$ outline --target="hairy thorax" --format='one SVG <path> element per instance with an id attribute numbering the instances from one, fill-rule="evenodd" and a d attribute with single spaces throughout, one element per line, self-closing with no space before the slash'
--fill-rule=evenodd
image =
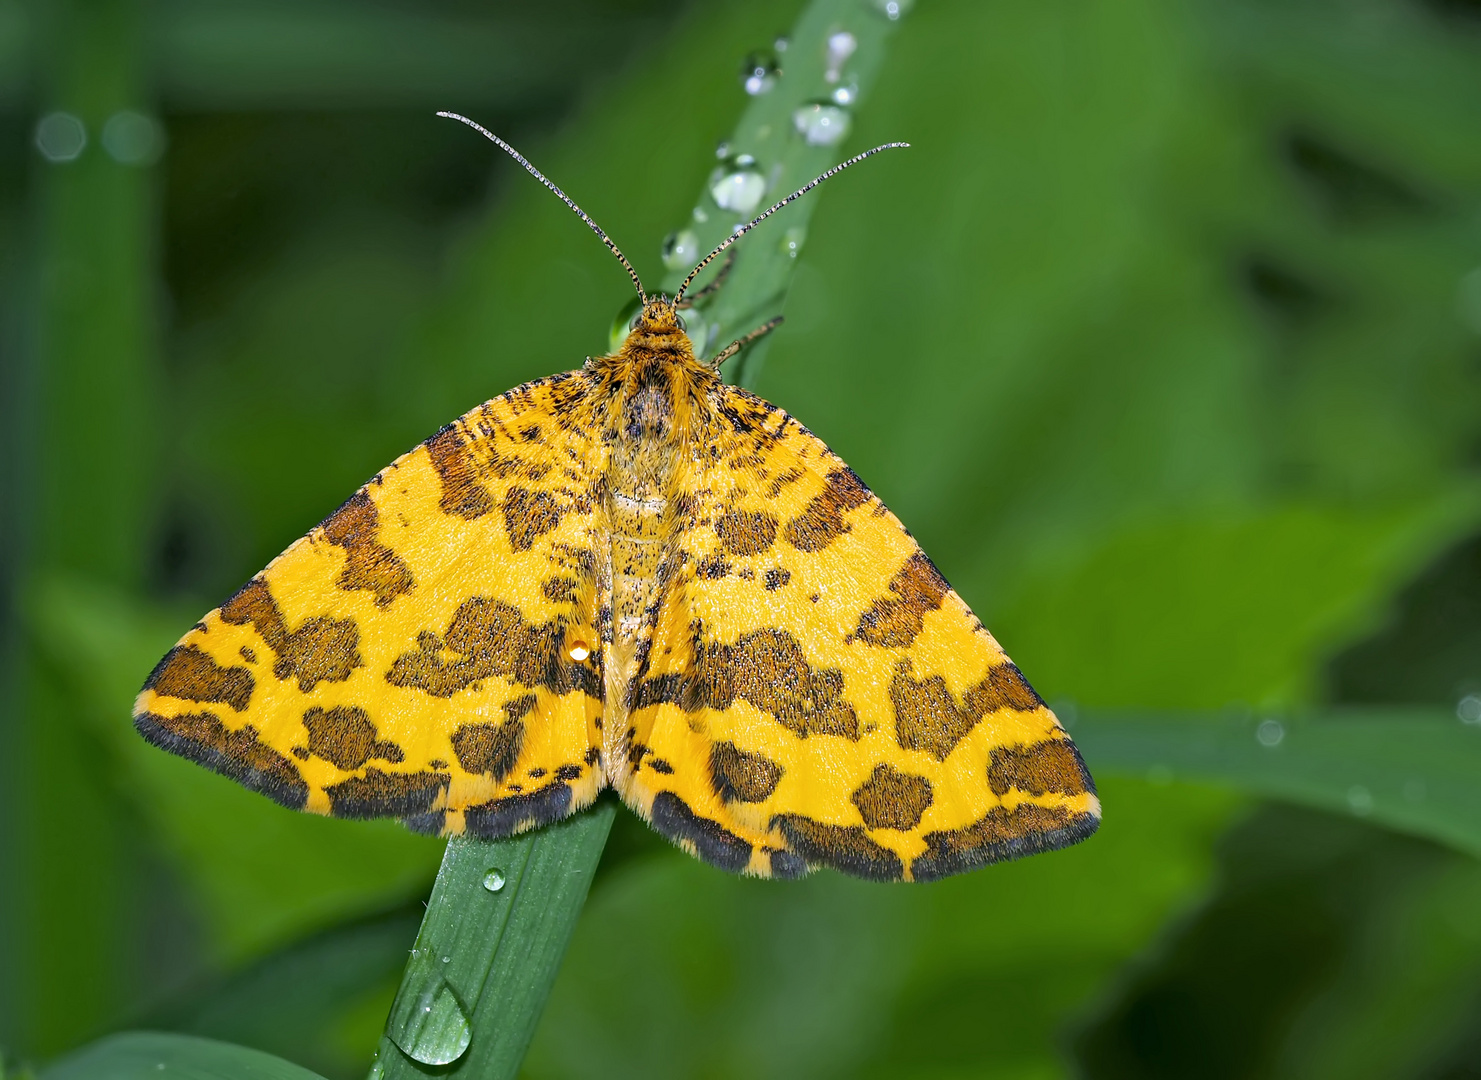
<path id="1" fill-rule="evenodd" d="M 624 701 L 655 623 L 677 551 L 676 540 L 686 523 L 679 521 L 683 508 L 677 494 L 679 480 L 713 446 L 713 393 L 721 381 L 714 371 L 695 359 L 688 337 L 675 326 L 657 332 L 634 331 L 617 354 L 591 361 L 601 386 L 598 426 L 606 446 L 605 500 L 610 532 L 611 638 L 606 667 L 606 697 L 610 709 Z"/>

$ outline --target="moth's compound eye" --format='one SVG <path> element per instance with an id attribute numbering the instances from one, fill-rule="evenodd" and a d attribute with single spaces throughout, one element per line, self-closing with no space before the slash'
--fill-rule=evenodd
<path id="1" fill-rule="evenodd" d="M 629 330 L 637 330 L 643 319 L 642 313 L 640 312 L 632 318 L 629 324 Z"/>
<path id="2" fill-rule="evenodd" d="M 687 325 L 682 316 L 675 315 L 675 320 L 679 329 L 687 331 Z"/>

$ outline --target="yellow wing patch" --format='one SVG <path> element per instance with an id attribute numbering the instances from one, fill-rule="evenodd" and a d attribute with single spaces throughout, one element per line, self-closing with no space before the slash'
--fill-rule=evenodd
<path id="1" fill-rule="evenodd" d="M 579 647 L 596 639 L 600 530 L 593 479 L 602 475 L 601 450 L 590 438 L 586 378 L 574 373 L 521 387 L 476 409 L 391 465 L 184 637 L 151 674 L 136 704 L 136 725 L 151 742 L 205 764 L 293 808 L 345 817 L 396 816 L 420 831 L 500 836 L 559 818 L 589 803 L 604 782 L 600 759 L 601 655 Z"/>
<path id="2" fill-rule="evenodd" d="M 658 620 L 646 664 L 630 689 L 628 730 L 611 766 L 616 784 L 659 830 L 713 864 L 764 876 L 792 877 L 820 864 L 869 878 L 925 880 L 1077 841 L 1095 830 L 1100 810 L 1090 777 L 1053 715 L 892 514 L 835 455 L 787 414 L 738 389 L 725 387 L 720 412 L 732 421 L 709 467 L 689 473 L 680 562 Z"/>

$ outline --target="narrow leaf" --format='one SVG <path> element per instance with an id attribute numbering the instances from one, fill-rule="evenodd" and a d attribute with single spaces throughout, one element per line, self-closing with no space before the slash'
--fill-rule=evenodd
<path id="1" fill-rule="evenodd" d="M 1391 828 L 1432 839 L 1481 856 L 1481 727 L 1438 709 L 1417 707 L 1398 709 L 1344 709 L 1293 715 L 1277 715 L 1095 711 L 1078 716 L 1072 732 L 1092 771 L 1130 773 L 1158 780 L 1216 781 L 1247 791 L 1314 807 L 1365 817 Z"/>

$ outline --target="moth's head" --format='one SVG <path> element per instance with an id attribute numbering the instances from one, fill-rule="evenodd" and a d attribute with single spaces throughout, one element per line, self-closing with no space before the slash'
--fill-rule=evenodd
<path id="1" fill-rule="evenodd" d="M 648 339 L 645 343 L 652 347 L 675 347 L 678 343 L 675 338 L 682 337 L 688 343 L 685 323 L 674 302 L 665 296 L 660 295 L 655 297 L 648 297 L 630 322 L 629 329 L 632 334 Z"/>

